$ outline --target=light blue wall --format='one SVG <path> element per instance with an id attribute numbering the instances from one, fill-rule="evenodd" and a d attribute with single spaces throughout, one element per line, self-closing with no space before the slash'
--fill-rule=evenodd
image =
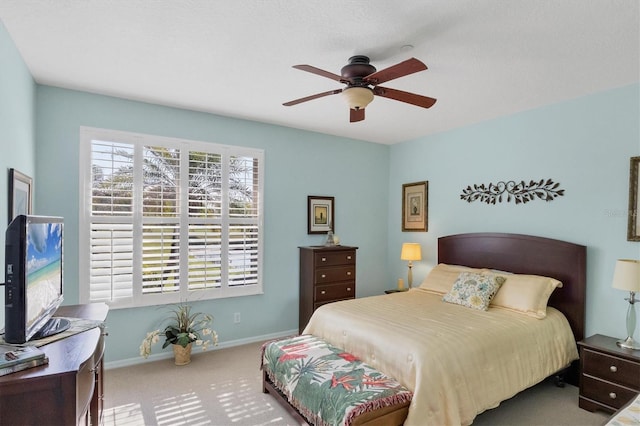
<path id="1" fill-rule="evenodd" d="M 419 283 L 437 261 L 437 236 L 468 232 L 507 232 L 529 234 L 570 241 L 587 246 L 587 295 L 586 334 L 599 333 L 623 337 L 628 294 L 611 288 L 613 269 L 617 258 L 640 258 L 640 243 L 626 241 L 630 157 L 640 155 L 640 85 L 629 86 L 478 124 L 392 146 L 390 154 L 389 207 L 389 270 L 395 273 L 389 280 L 406 276 L 407 265 L 398 259 L 402 242 L 422 242 L 425 259 L 414 267 L 414 281 Z M 478 202 L 468 203 L 460 199 L 460 194 L 468 185 L 513 180 L 537 180 L 551 178 L 565 189 L 565 195 L 547 203 L 539 200 L 519 205 L 504 202 L 492 206 Z M 425 233 L 401 233 L 400 228 L 402 183 L 429 180 L 429 231 Z"/>
<path id="2" fill-rule="evenodd" d="M 10 168 L 14 168 L 30 176 L 35 178 L 35 142 L 34 135 L 35 117 L 35 82 L 1 21 L 0 22 L 0 232 L 2 236 L 0 240 L 0 282 L 4 282 L 4 228 L 8 221 L 8 172 Z M 0 328 L 4 327 L 4 286 L 0 290 Z"/>
<path id="3" fill-rule="evenodd" d="M 388 165 L 388 146 L 351 140 L 275 126 L 44 86 L 37 86 L 37 125 L 38 213 L 63 216 L 65 220 L 65 303 L 78 303 L 78 150 L 80 125 L 260 148 L 265 150 L 265 232 L 264 295 L 200 302 L 196 308 L 213 314 L 221 342 L 238 341 L 268 334 L 296 330 L 298 326 L 298 245 L 323 244 L 324 237 L 307 235 L 307 195 L 335 196 L 336 232 L 343 244 L 360 246 L 357 253 L 358 297 L 381 293 L 385 286 L 386 245 Z M 107 362 L 137 358 L 139 345 L 146 332 L 155 328 L 162 312 L 155 308 L 112 310 L 108 317 L 109 337 L 106 356 Z M 239 325 L 233 324 L 233 312 L 240 312 L 242 320 Z"/>

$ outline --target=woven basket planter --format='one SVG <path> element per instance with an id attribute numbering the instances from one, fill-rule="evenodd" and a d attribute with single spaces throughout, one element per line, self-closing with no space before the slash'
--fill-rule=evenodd
<path id="1" fill-rule="evenodd" d="M 192 343 L 189 343 L 185 348 L 180 345 L 176 344 L 171 345 L 173 346 L 175 365 L 186 365 L 190 363 L 191 357 Z"/>

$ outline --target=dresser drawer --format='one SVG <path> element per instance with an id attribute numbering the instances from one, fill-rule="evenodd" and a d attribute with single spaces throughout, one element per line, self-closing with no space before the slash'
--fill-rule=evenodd
<path id="1" fill-rule="evenodd" d="M 315 288 L 315 302 L 327 301 L 331 301 L 339 299 L 343 299 L 352 298 L 355 296 L 355 282 L 348 282 L 344 283 L 329 285 L 320 285 Z"/>
<path id="2" fill-rule="evenodd" d="M 317 267 L 331 266 L 336 265 L 355 265 L 355 250 L 346 251 L 324 252 L 315 253 L 315 263 Z"/>
<path id="3" fill-rule="evenodd" d="M 314 276 L 316 284 L 330 283 L 341 281 L 351 280 L 355 280 L 355 265 L 349 265 L 345 266 L 325 268 L 319 268 L 315 271 Z"/>
<path id="4" fill-rule="evenodd" d="M 585 397 L 614 408 L 618 409 L 631 400 L 637 393 L 636 391 L 591 377 L 582 376 L 583 384 L 581 395 Z"/>
<path id="5" fill-rule="evenodd" d="M 582 353 L 583 358 L 582 373 L 593 376 L 640 391 L 640 363 L 637 363 L 594 351 L 585 348 Z"/>

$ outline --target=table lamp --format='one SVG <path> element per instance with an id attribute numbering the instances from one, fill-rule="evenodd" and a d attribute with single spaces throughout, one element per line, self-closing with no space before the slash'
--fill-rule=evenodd
<path id="1" fill-rule="evenodd" d="M 416 243 L 403 243 L 401 253 L 401 260 L 408 260 L 408 289 L 412 288 L 412 261 L 416 260 L 421 260 L 421 248 L 420 244 Z"/>
<path id="2" fill-rule="evenodd" d="M 640 291 L 640 260 L 621 259 L 616 262 L 612 287 L 621 290 L 625 290 L 630 292 L 629 298 L 625 298 L 629 303 L 626 319 L 627 335 L 626 339 L 618 341 L 617 345 L 623 348 L 636 350 L 640 349 L 640 342 L 634 341 L 633 337 L 636 325 L 636 321 L 635 302 L 640 302 L 640 299 L 635 299 L 635 293 Z"/>

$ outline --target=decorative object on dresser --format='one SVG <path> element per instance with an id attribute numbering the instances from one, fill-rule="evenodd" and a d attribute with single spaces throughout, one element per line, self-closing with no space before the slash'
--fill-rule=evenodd
<path id="1" fill-rule="evenodd" d="M 636 321 L 635 302 L 640 302 L 640 299 L 635 299 L 635 293 L 640 291 L 640 260 L 621 259 L 616 262 L 613 281 L 613 288 L 630 292 L 629 298 L 624 299 L 629 302 L 626 318 L 626 322 L 627 338 L 616 342 L 618 346 L 629 349 L 640 350 L 640 342 L 634 341 L 633 337 L 636 325 Z"/>
<path id="2" fill-rule="evenodd" d="M 312 246 L 308 247 L 299 247 L 300 253 L 300 288 L 299 311 L 299 330 L 301 334 L 311 316 L 316 309 L 324 304 L 336 301 L 355 298 L 356 282 L 356 251 L 359 247 L 343 246 L 326 247 L 322 246 Z"/>
<path id="3" fill-rule="evenodd" d="M 24 370 L 0 377 L 0 425 L 40 425 L 53 423 L 63 425 L 87 424 L 98 425 L 102 423 L 103 385 L 103 357 L 105 346 L 105 332 L 103 327 L 95 327 L 45 344 L 39 347 L 49 360 L 48 364 Z M 56 312 L 54 316 L 77 318 L 101 323 L 105 321 L 108 311 L 108 306 L 102 302 L 84 305 L 62 306 Z"/>
<path id="4" fill-rule="evenodd" d="M 640 223 L 638 220 L 638 216 L 640 212 L 640 156 L 630 158 L 630 170 L 629 193 L 628 225 L 627 232 L 627 241 L 640 241 Z"/>
<path id="5" fill-rule="evenodd" d="M 308 234 L 327 234 L 329 231 L 333 233 L 335 228 L 335 218 L 334 214 L 335 202 L 334 197 L 322 196 L 308 196 Z"/>
<path id="6" fill-rule="evenodd" d="M 579 406 L 584 409 L 590 411 L 601 410 L 612 413 L 622 407 L 640 392 L 640 351 L 622 348 L 617 345 L 616 338 L 596 334 L 578 343 L 580 350 L 580 383 Z"/>
<path id="7" fill-rule="evenodd" d="M 428 229 L 428 181 L 423 181 L 413 183 L 403 184 L 402 193 L 402 231 L 426 232 Z"/>
<path id="8" fill-rule="evenodd" d="M 325 241 L 325 246 L 332 246 L 339 245 L 339 239 L 330 229 L 327 233 L 327 237 Z"/>
<path id="9" fill-rule="evenodd" d="M 416 243 L 403 243 L 401 253 L 401 260 L 405 260 L 408 261 L 408 288 L 411 289 L 413 281 L 412 270 L 412 261 L 417 261 L 421 260 L 421 248 L 420 244 Z"/>
<path id="10" fill-rule="evenodd" d="M 510 202 L 513 199 L 516 204 L 526 203 L 537 198 L 549 202 L 560 196 L 564 196 L 564 190 L 559 188 L 560 183 L 554 183 L 552 179 L 542 179 L 538 181 L 531 180 L 528 184 L 523 180 L 518 183 L 511 180 L 506 182 L 501 181 L 496 184 L 490 183 L 486 186 L 483 184 L 476 184 L 468 186 L 462 192 L 460 198 L 470 203 L 474 201 L 480 201 L 489 204 L 495 204 L 503 201 L 503 195 L 506 191 L 506 202 Z"/>

